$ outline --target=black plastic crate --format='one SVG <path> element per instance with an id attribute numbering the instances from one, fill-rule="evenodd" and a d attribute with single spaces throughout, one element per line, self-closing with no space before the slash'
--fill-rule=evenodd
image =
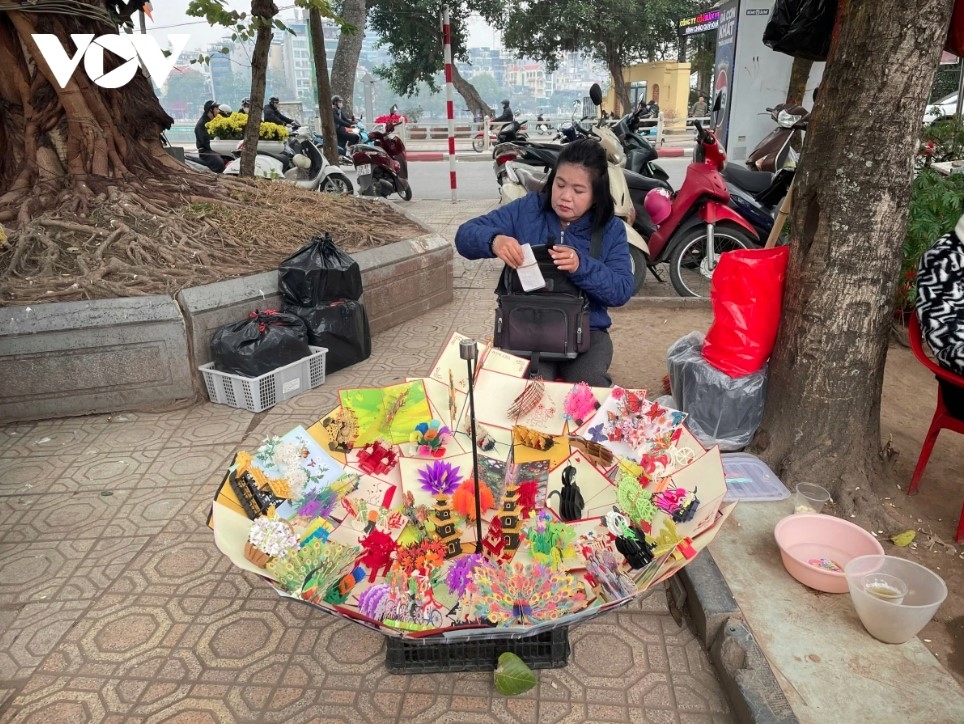
<path id="1" fill-rule="evenodd" d="M 508 652 L 516 654 L 532 669 L 562 668 L 567 665 L 570 652 L 567 627 L 560 627 L 526 637 L 511 637 L 458 640 L 435 643 L 418 642 L 414 643 L 399 639 L 389 638 L 387 642 L 386 665 L 389 672 L 395 674 L 440 673 L 471 671 L 491 671 L 497 668 L 499 655 Z"/>

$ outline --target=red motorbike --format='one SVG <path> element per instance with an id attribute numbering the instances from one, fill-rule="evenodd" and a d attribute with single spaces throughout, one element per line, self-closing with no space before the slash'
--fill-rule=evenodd
<path id="1" fill-rule="evenodd" d="M 404 142 L 394 131 L 395 125 L 391 122 L 384 124 L 376 124 L 370 132 L 368 143 L 353 145 L 351 158 L 356 171 L 356 180 L 360 195 L 386 197 L 396 192 L 404 200 L 408 201 L 412 199 L 412 191 L 408 179 L 408 170 L 406 152 Z"/>
<path id="2" fill-rule="evenodd" d="M 728 206 L 730 195 L 721 173 L 726 163 L 726 155 L 714 133 L 693 122 L 698 134 L 693 162 L 688 165 L 684 182 L 672 199 L 661 189 L 654 189 L 647 194 L 644 205 L 658 228 L 648 239 L 651 268 L 661 262 L 669 262 L 671 281 L 676 292 L 683 297 L 708 297 L 710 279 L 722 253 L 736 249 L 758 247 L 759 237 L 752 224 Z"/>

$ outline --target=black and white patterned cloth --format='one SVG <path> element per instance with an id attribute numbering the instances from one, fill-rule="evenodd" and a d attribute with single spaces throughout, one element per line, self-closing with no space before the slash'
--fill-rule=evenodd
<path id="1" fill-rule="evenodd" d="M 940 365 L 959 375 L 964 375 L 964 216 L 962 216 L 954 230 L 939 239 L 934 246 L 922 255 L 918 266 L 916 308 L 923 336 Z"/>

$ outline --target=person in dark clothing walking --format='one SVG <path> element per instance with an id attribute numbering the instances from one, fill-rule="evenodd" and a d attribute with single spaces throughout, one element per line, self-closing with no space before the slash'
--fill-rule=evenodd
<path id="1" fill-rule="evenodd" d="M 225 169 L 225 164 L 220 154 L 214 152 L 211 148 L 211 136 L 206 127 L 207 123 L 219 115 L 219 106 L 215 100 L 207 100 L 204 105 L 204 111 L 195 128 L 196 145 L 201 163 L 216 173 L 223 173 Z"/>
<path id="2" fill-rule="evenodd" d="M 344 100 L 338 95 L 332 97 L 332 107 L 338 142 L 338 145 L 347 149 L 347 147 L 358 143 L 360 138 L 358 134 L 347 130 L 352 127 L 355 121 L 354 117 L 349 117 L 344 110 Z"/>
<path id="3" fill-rule="evenodd" d="M 491 121 L 494 123 L 506 123 L 514 121 L 514 114 L 510 106 L 510 101 L 506 99 L 502 101 L 502 113 Z"/>
<path id="4" fill-rule="evenodd" d="M 263 121 L 283 125 L 289 125 L 293 124 L 297 126 L 294 120 L 282 114 L 278 108 L 279 101 L 278 97 L 271 97 L 268 104 L 263 107 Z"/>

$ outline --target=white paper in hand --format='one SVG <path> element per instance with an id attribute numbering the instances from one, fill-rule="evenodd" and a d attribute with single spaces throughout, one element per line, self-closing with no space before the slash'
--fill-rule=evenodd
<path id="1" fill-rule="evenodd" d="M 521 247 L 524 257 L 523 265 L 516 270 L 522 287 L 525 292 L 529 292 L 544 288 L 546 283 L 537 262 L 530 244 L 523 244 Z"/>

